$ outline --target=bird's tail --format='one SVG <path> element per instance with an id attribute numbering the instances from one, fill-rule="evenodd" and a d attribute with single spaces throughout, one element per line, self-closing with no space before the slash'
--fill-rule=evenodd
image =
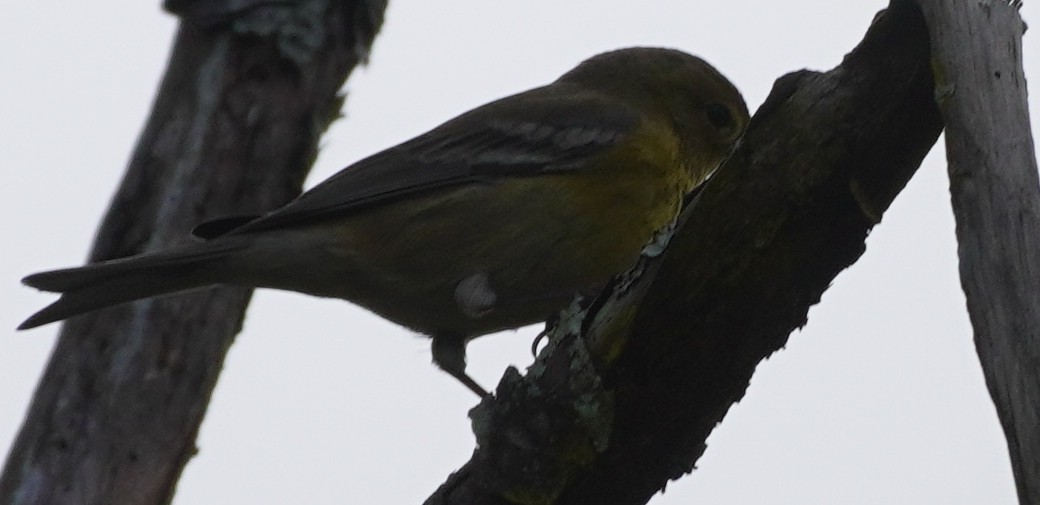
<path id="1" fill-rule="evenodd" d="M 238 243 L 213 244 L 207 243 L 184 249 L 105 261 L 80 267 L 46 271 L 30 275 L 21 280 L 24 284 L 38 289 L 63 294 L 58 300 L 34 314 L 19 325 L 18 330 L 32 328 L 102 308 L 139 299 L 197 288 L 221 281 L 219 261 L 240 248 Z"/>

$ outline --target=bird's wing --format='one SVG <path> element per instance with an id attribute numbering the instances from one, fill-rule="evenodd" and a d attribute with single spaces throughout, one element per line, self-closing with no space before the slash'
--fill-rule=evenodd
<path id="1" fill-rule="evenodd" d="M 228 232 L 238 233 L 295 226 L 329 218 L 370 205 L 381 204 L 433 190 L 474 183 L 489 183 L 503 178 L 520 177 L 578 169 L 590 159 L 621 142 L 638 126 L 640 115 L 628 107 L 594 94 L 579 91 L 561 92 L 558 83 L 493 102 L 457 117 L 418 137 L 362 160 L 344 169 L 283 207 L 256 219 L 229 218 L 202 225 L 194 233 L 207 239 Z"/>

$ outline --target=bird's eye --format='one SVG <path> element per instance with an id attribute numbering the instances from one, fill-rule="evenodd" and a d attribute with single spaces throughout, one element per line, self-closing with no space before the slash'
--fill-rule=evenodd
<path id="1" fill-rule="evenodd" d="M 734 121 L 729 109 L 724 105 L 717 103 L 710 103 L 704 108 L 708 119 L 716 128 L 723 128 L 731 125 Z"/>

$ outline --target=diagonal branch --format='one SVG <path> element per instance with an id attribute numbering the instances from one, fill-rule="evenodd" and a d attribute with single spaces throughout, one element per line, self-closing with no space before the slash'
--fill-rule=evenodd
<path id="1" fill-rule="evenodd" d="M 427 503 L 570 503 L 643 504 L 669 481 L 692 470 L 712 429 L 744 393 L 757 363 L 783 346 L 792 330 L 805 324 L 808 308 L 817 302 L 834 277 L 862 254 L 866 236 L 919 165 L 943 128 L 932 94 L 927 32 L 920 11 L 908 0 L 895 0 L 875 21 L 861 43 L 837 68 L 825 73 L 802 71 L 781 78 L 749 127 L 740 148 L 685 212 L 682 223 L 660 261 L 650 260 L 641 279 L 585 325 L 597 333 L 581 339 L 559 336 L 524 379 L 508 373 L 494 399 L 485 402 L 472 412 L 479 445 L 470 462 L 449 478 Z"/>
<path id="2" fill-rule="evenodd" d="M 381 23 L 385 2 L 374 0 L 304 0 L 292 2 L 206 1 L 207 15 L 223 15 L 223 19 L 195 20 L 188 5 L 165 76 L 124 178 L 98 234 L 91 260 L 120 257 L 170 245 L 178 237 L 186 237 L 191 225 L 211 216 L 268 210 L 295 197 L 314 158 L 321 133 L 339 113 L 342 98 L 337 93 L 350 72 L 363 59 Z M 223 288 L 162 300 L 149 300 L 80 317 L 66 323 L 0 478 L 0 504 L 112 504 L 151 505 L 169 502 L 184 465 L 195 452 L 195 437 L 227 350 L 239 328 L 251 291 Z M 190 4 L 193 0 L 171 0 L 170 4 Z"/>
<path id="3" fill-rule="evenodd" d="M 937 75 L 937 97 L 946 125 L 947 159 L 960 259 L 960 274 L 984 375 L 1006 436 L 1020 504 L 1040 504 L 1040 185 L 1028 113 L 1026 82 L 1022 65 L 1022 35 L 1026 28 L 1018 12 L 1018 2 L 996 1 L 918 1 L 928 20 Z"/>

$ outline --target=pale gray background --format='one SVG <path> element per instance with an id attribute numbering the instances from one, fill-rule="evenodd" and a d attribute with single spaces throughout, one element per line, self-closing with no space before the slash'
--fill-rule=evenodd
<path id="1" fill-rule="evenodd" d="M 672 485 L 652 503 L 947 504 L 1001 504 L 1015 501 L 1004 441 L 983 384 L 957 278 L 953 226 L 940 143 L 869 239 L 866 255 L 840 276 L 786 348 L 761 366 L 746 397 L 716 430 L 696 473 Z M 200 454 L 187 466 L 175 504 L 309 503 L 419 503 L 469 456 L 473 444 L 466 413 L 476 400 L 470 392 L 429 364 L 428 341 L 343 302 L 260 290 L 229 358 L 199 438 Z M 349 80 L 346 116 L 330 130 L 308 186 L 361 157 L 401 141 L 481 103 L 549 81 L 591 54 L 629 45 L 663 45 L 687 50 L 709 59 L 743 91 L 752 111 L 761 103 L 776 77 L 799 68 L 830 69 L 857 43 L 884 0 L 848 2 L 797 0 L 752 2 L 540 0 L 526 2 L 391 0 L 385 28 L 376 41 L 371 64 Z M 106 2 L 23 2 L 0 18 L 4 91 L 0 97 L 0 154 L 5 260 L 0 267 L 0 448 L 10 445 L 53 341 L 57 326 L 15 334 L 16 323 L 54 298 L 20 286 L 17 279 L 33 271 L 81 263 L 146 114 L 169 48 L 176 21 L 158 10 L 159 1 L 113 0 Z M 533 329 L 482 338 L 470 346 L 471 370 L 481 383 L 493 387 L 506 364 L 527 365 Z M 1035 32 L 1028 33 L 1025 51 L 1027 75 L 1040 73 Z"/>

